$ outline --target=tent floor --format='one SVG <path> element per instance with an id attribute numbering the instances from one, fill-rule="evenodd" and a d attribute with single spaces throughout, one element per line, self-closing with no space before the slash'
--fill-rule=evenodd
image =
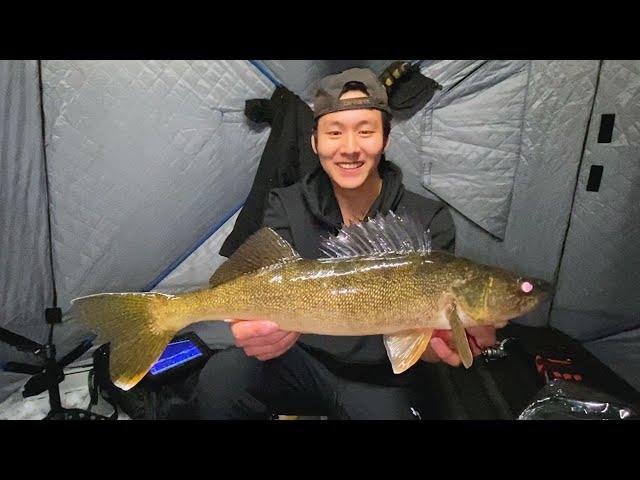
<path id="1" fill-rule="evenodd" d="M 49 396 L 47 391 L 35 396 L 23 398 L 22 387 L 0 404 L 0 420 L 43 420 L 50 411 Z M 88 385 L 88 377 L 91 367 L 71 369 L 65 372 L 65 379 L 59 384 L 62 407 L 69 409 L 80 409 L 87 410 L 90 400 L 90 395 Z M 99 415 L 110 416 L 113 412 L 113 408 L 106 402 L 101 397 L 96 405 L 91 408 L 91 412 Z M 126 414 L 119 409 L 118 420 L 131 420 Z"/>

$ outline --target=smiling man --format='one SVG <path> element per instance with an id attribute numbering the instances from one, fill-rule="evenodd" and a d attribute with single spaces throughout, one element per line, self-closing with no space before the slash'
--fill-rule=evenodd
<path id="1" fill-rule="evenodd" d="M 345 224 L 361 221 L 366 215 L 376 198 L 380 195 L 383 183 L 378 170 L 382 154 L 388 142 L 390 127 L 390 114 L 388 109 L 360 108 L 374 102 L 384 106 L 382 98 L 375 100 L 368 96 L 365 84 L 361 82 L 349 81 L 342 88 L 338 105 L 333 105 L 330 99 L 326 99 L 327 106 L 324 106 L 325 97 L 321 94 L 326 90 L 321 89 L 317 99 L 321 109 L 316 113 L 319 117 L 312 136 L 312 148 L 319 156 L 322 168 L 331 181 L 333 192 L 337 200 Z M 357 109 L 342 109 L 348 106 L 358 106 Z M 332 111 L 323 115 L 322 111 Z"/>
<path id="2" fill-rule="evenodd" d="M 273 413 L 329 416 L 342 419 L 419 419 L 423 400 L 413 387 L 418 380 L 415 367 L 397 376 L 392 371 L 381 336 L 354 337 L 314 335 L 279 330 L 275 323 L 249 320 L 233 324 L 231 329 L 238 347 L 223 351 L 212 357 L 201 373 L 198 389 L 198 402 L 201 418 L 214 419 L 268 418 Z M 391 118 L 386 89 L 371 70 L 355 68 L 321 79 L 314 101 L 314 126 L 310 141 L 321 162 L 319 167 L 293 186 L 271 190 L 263 224 L 278 232 L 303 258 L 320 258 L 320 238 L 377 213 L 402 210 L 409 212 L 431 231 L 433 248 L 454 251 L 455 227 L 449 211 L 443 203 L 422 197 L 403 188 L 401 170 L 383 157 L 389 140 Z M 453 346 L 449 330 L 435 333 L 422 359 L 429 362 L 443 361 L 452 366 L 460 366 L 460 359 Z M 495 344 L 495 331 L 492 326 L 469 329 L 473 354 L 478 355 L 481 348 Z"/>

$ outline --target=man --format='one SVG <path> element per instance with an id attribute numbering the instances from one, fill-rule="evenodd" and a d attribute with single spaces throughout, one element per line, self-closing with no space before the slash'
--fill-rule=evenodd
<path id="1" fill-rule="evenodd" d="M 279 330 L 276 323 L 247 320 L 233 323 L 231 329 L 237 346 L 214 355 L 202 371 L 198 388 L 198 404 L 201 417 L 209 419 L 269 418 L 271 414 L 325 415 L 331 418 L 350 419 L 420 419 L 421 399 L 415 388 L 418 365 L 399 375 L 393 375 L 381 336 L 348 337 L 311 335 Z M 314 128 L 310 141 L 320 160 L 320 167 L 292 186 L 271 190 L 263 224 L 275 230 L 305 258 L 322 258 L 319 248 L 321 236 L 380 212 L 404 210 L 411 212 L 431 231 L 433 248 L 454 251 L 455 229 L 451 215 L 444 204 L 420 196 L 404 189 L 400 169 L 383 157 L 389 138 L 391 115 L 386 91 L 373 72 L 367 69 L 351 69 L 321 80 L 314 102 Z M 443 361 L 452 366 L 459 366 L 461 362 L 448 331 L 437 331 L 421 359 L 428 362 Z M 494 327 L 477 327 L 468 330 L 474 355 L 478 355 L 481 348 L 495 344 Z"/>

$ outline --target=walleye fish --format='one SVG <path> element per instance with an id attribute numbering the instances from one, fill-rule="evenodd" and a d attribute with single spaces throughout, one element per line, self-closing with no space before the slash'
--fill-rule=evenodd
<path id="1" fill-rule="evenodd" d="M 329 257 L 318 259 L 304 259 L 271 228 L 263 228 L 247 239 L 228 260 L 215 271 L 207 288 L 174 296 L 157 292 L 139 293 L 106 293 L 84 296 L 72 301 L 71 316 L 96 334 L 98 343 L 110 342 L 110 375 L 114 384 L 125 391 L 132 388 L 144 377 L 177 332 L 192 323 L 217 319 L 245 319 L 274 321 L 284 330 L 315 334 L 354 336 L 381 335 L 394 373 L 401 373 L 411 367 L 423 354 L 435 329 L 451 329 L 463 363 L 468 369 L 474 361 L 464 328 L 482 325 L 504 326 L 509 320 L 535 309 L 548 294 L 550 286 L 547 282 L 478 263 L 443 251 L 431 250 L 429 237 L 410 216 L 391 213 L 343 228 L 338 235 L 323 239 L 322 250 Z"/>

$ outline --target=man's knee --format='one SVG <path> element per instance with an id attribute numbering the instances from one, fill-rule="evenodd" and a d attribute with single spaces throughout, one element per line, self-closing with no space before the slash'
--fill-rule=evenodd
<path id="1" fill-rule="evenodd" d="M 251 392 L 256 390 L 262 380 L 263 370 L 263 363 L 252 357 L 248 357 L 242 349 L 230 348 L 213 355 L 200 372 L 196 393 L 196 398 L 200 417 L 205 419 L 242 417 L 255 415 L 262 416 L 266 411 L 265 407 L 252 396 Z"/>

